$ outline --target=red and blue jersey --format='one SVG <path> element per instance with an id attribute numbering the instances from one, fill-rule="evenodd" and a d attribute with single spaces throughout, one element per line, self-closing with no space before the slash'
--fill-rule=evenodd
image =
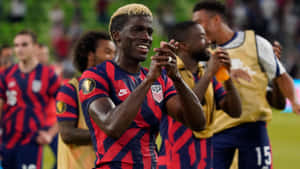
<path id="1" fill-rule="evenodd" d="M 69 121 L 67 120 L 77 121 L 78 119 L 79 112 L 78 111 L 78 98 L 77 94 L 76 89 L 72 84 L 68 83 L 65 83 L 60 89 L 57 95 L 56 100 L 56 109 L 57 113 L 56 118 L 57 116 L 58 121 Z"/>
<path id="2" fill-rule="evenodd" d="M 126 72 L 119 67 L 112 61 L 106 61 L 99 65 L 84 72 L 80 81 L 80 99 L 82 103 L 84 114 L 92 137 L 94 148 L 96 152 L 96 167 L 121 168 L 135 168 L 139 169 L 148 168 L 156 168 L 157 156 L 155 141 L 158 132 L 161 119 L 166 110 L 165 105 L 166 101 L 171 97 L 176 95 L 176 91 L 171 80 L 167 76 L 165 71 L 163 71 L 160 77 L 152 85 L 145 98 L 139 111 L 134 120 L 126 131 L 122 135 L 119 139 L 115 139 L 104 133 L 89 115 L 88 110 L 89 105 L 96 99 L 102 97 L 109 97 L 116 106 L 122 103 L 140 84 L 145 78 L 148 72 L 148 70 L 141 68 L 139 72 L 135 74 L 133 74 Z M 88 87 L 83 85 L 89 84 Z"/>
<path id="3" fill-rule="evenodd" d="M 46 110 L 47 114 L 47 118 L 46 125 L 47 126 L 50 128 L 51 127 L 57 122 L 56 113 L 56 98 L 51 98 L 47 106 Z M 48 65 L 50 68 L 51 69 L 55 72 L 56 72 L 55 67 L 54 65 Z M 57 75 L 57 76 L 61 77 L 60 75 L 56 73 Z"/>
<path id="4" fill-rule="evenodd" d="M 60 80 L 49 67 L 38 64 L 30 73 L 24 73 L 20 71 L 18 64 L 15 64 L 0 74 L 0 98 L 4 100 L 3 110 L 2 114 L 1 123 L 3 130 L 2 142 L 6 149 L 10 149 L 17 145 L 24 145 L 32 141 L 35 141 L 37 135 L 37 131 L 46 127 L 45 123 L 47 119 L 46 107 L 50 99 L 55 96 L 60 86 Z"/>
<path id="5" fill-rule="evenodd" d="M 212 158 L 213 153 L 212 148 L 212 142 L 211 138 L 203 139 L 196 138 L 193 134 L 192 130 L 186 127 L 181 123 L 175 120 L 168 115 L 164 115 L 161 122 L 160 130 L 160 134 L 162 139 L 162 143 L 159 152 L 159 161 L 158 168 L 161 169 L 211 169 L 213 163 Z M 214 97 L 214 101 L 217 103 L 224 97 L 226 93 L 221 83 L 219 83 L 214 77 L 211 82 L 213 85 Z M 197 72 L 194 76 L 194 81 L 198 82 L 200 78 Z"/>

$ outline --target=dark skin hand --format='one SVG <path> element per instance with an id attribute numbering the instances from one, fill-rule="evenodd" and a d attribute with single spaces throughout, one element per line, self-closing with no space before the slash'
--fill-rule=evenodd
<path id="1" fill-rule="evenodd" d="M 66 144 L 87 145 L 91 145 L 92 143 L 90 134 L 88 129 L 85 129 L 77 128 L 77 121 L 73 120 L 68 120 L 70 121 L 63 121 L 59 122 L 59 129 L 61 136 L 63 140 Z"/>
<path id="2" fill-rule="evenodd" d="M 173 117 L 180 120 L 189 127 L 190 127 L 194 130 L 202 130 L 205 125 L 205 120 L 203 112 L 200 103 L 198 99 L 193 93 L 185 84 L 180 77 L 178 71 L 174 70 L 175 67 L 177 69 L 175 60 L 171 62 L 167 62 L 169 56 L 176 60 L 175 55 L 170 48 L 165 47 L 156 49 L 156 54 L 152 58 L 152 59 L 149 71 L 145 79 L 141 83 L 122 103 L 117 106 L 112 101 L 109 97 L 104 97 L 97 99 L 90 104 L 89 109 L 89 113 L 92 118 L 103 131 L 108 135 L 114 138 L 120 138 L 121 136 L 127 129 L 135 118 L 140 109 L 143 102 L 153 82 L 156 81 L 161 74 L 162 67 L 168 67 L 168 72 L 173 81 L 179 95 L 172 97 L 167 101 L 166 105 L 168 113 Z M 167 52 L 163 54 L 159 51 Z M 182 103 L 183 99 L 185 101 Z"/>
<path id="3" fill-rule="evenodd" d="M 39 144 L 50 144 L 55 136 L 58 132 L 58 123 L 56 123 L 52 126 L 51 127 L 51 128 L 47 130 L 39 130 L 38 132 L 38 136 L 36 138 L 36 142 Z"/>
<path id="4" fill-rule="evenodd" d="M 227 52 L 221 48 L 217 48 L 215 52 L 211 55 L 210 59 L 208 62 L 208 66 L 207 70 L 196 85 L 195 86 L 193 90 L 197 95 L 200 100 L 203 100 L 205 91 L 206 91 L 209 84 L 221 66 L 224 66 L 230 74 L 231 63 Z M 230 78 L 224 82 L 224 86 L 227 93 L 223 99 L 219 101 L 220 108 L 230 116 L 234 118 L 236 118 L 240 117 L 242 110 L 240 98 L 238 93 L 236 89 L 233 84 L 232 80 Z M 205 86 L 207 87 L 202 87 Z"/>
<path id="5" fill-rule="evenodd" d="M 196 95 L 190 89 L 182 79 L 177 68 L 176 54 L 175 53 L 178 43 L 173 40 L 172 39 L 169 43 L 165 42 L 161 42 L 161 48 L 155 49 L 153 50 L 165 56 L 163 57 L 152 57 L 153 60 L 162 60 L 160 65 L 166 68 L 168 75 L 172 80 L 177 91 L 177 95 L 169 100 L 167 103 L 167 108 L 168 112 L 178 112 L 176 113 L 170 113 L 170 117 L 171 116 L 181 122 L 185 125 L 193 130 L 198 131 L 204 129 L 205 123 L 205 117 L 201 106 L 198 106 L 197 102 L 199 101 Z M 168 63 L 169 56 L 172 57 L 172 61 Z M 185 112 L 194 112 L 192 113 L 183 113 Z M 192 99 L 194 101 L 188 101 Z M 198 122 L 200 118 L 200 123 Z"/>
<path id="6" fill-rule="evenodd" d="M 272 82 L 272 89 L 269 91 L 267 91 L 267 96 L 266 96 L 269 103 L 272 107 L 279 109 L 284 109 L 286 104 L 286 102 L 285 98 L 279 88 L 274 79 Z"/>

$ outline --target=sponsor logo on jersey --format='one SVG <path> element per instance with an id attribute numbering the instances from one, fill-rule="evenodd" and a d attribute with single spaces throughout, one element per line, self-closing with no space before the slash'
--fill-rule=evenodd
<path id="1" fill-rule="evenodd" d="M 118 96 L 120 97 L 128 94 L 130 92 L 126 89 L 120 89 L 119 93 L 118 91 Z"/>

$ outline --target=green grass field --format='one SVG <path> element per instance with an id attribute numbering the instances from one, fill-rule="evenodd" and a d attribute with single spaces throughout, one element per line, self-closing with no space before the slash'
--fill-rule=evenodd
<path id="1" fill-rule="evenodd" d="M 299 169 L 300 151 L 300 117 L 294 114 L 276 113 L 275 111 L 273 114 L 273 120 L 269 123 L 268 128 L 272 146 L 273 155 L 273 159 L 274 169 Z"/>
<path id="2" fill-rule="evenodd" d="M 299 169 L 300 151 L 300 116 L 293 114 L 288 114 L 284 113 L 274 112 L 273 115 L 273 119 L 268 125 L 269 135 L 271 140 L 273 156 L 273 161 L 274 169 Z M 49 148 L 46 145 L 44 153 L 44 169 L 51 169 L 54 160 L 53 155 Z"/>

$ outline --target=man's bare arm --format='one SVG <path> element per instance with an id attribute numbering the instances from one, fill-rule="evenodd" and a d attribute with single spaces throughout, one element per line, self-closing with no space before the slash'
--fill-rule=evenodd
<path id="1" fill-rule="evenodd" d="M 77 121 L 75 120 L 67 120 L 69 121 L 64 121 L 58 122 L 59 124 L 59 131 L 62 138 L 65 143 L 68 144 L 84 145 L 88 145 L 92 144 L 91 139 L 91 137 L 88 129 L 85 129 L 77 128 Z"/>
<path id="2" fill-rule="evenodd" d="M 279 109 L 284 109 L 286 105 L 286 100 L 285 96 L 284 96 L 275 80 L 273 80 L 272 83 L 272 88 L 269 90 L 267 90 L 267 99 L 269 104 L 273 107 Z"/>
<path id="3" fill-rule="evenodd" d="M 192 90 L 187 86 L 181 78 L 173 81 L 177 92 L 176 96 L 169 99 L 166 104 L 168 113 L 175 119 L 176 119 L 181 122 L 186 126 L 195 131 L 200 131 L 204 129 L 205 129 L 206 121 L 206 117 L 205 119 L 204 113 L 199 100 Z"/>
<path id="4" fill-rule="evenodd" d="M 97 99 L 90 104 L 89 109 L 89 113 L 92 118 L 101 129 L 108 135 L 115 138 L 119 138 L 125 131 L 130 125 L 135 118 L 152 84 L 161 74 L 161 68 L 156 61 L 151 61 L 150 69 L 146 77 L 136 89 L 120 104 L 116 106 L 109 97 L 105 97 Z"/>
<path id="5" fill-rule="evenodd" d="M 194 91 L 200 100 L 202 100 L 209 84 L 212 80 L 215 75 L 220 68 L 222 66 L 226 67 L 228 72 L 230 72 L 231 66 L 231 62 L 228 54 L 225 50 L 221 48 L 217 48 L 216 50 L 211 56 L 208 62 L 208 66 L 207 70 L 203 76 L 199 81 L 194 88 Z M 240 117 L 242 110 L 242 108 L 240 98 L 238 93 L 230 77 L 229 79 L 224 82 L 224 87 L 226 91 L 226 95 L 223 99 L 219 101 L 220 108 L 230 116 L 236 118 Z"/>
<path id="6" fill-rule="evenodd" d="M 101 129 L 108 135 L 115 138 L 119 138 L 125 131 L 130 125 L 135 118 L 138 112 L 139 111 L 147 93 L 150 88 L 153 81 L 146 78 L 126 99 L 126 100 L 116 107 L 115 105 L 109 97 L 104 97 L 97 99 L 90 104 L 89 109 L 89 113 L 92 118 Z"/>
<path id="7" fill-rule="evenodd" d="M 200 79 L 198 83 L 196 83 L 195 87 L 193 89 L 194 93 L 196 94 L 200 101 L 203 101 L 205 94 L 210 82 L 212 81 L 214 74 L 212 72 L 206 71 L 202 77 Z"/>
<path id="8" fill-rule="evenodd" d="M 226 95 L 225 96 L 219 103 L 220 106 L 223 111 L 226 112 L 229 116 L 234 118 L 238 118 L 241 116 L 242 110 L 242 104 L 240 100 L 239 94 L 233 83 L 231 79 L 225 81 L 224 86 L 226 91 Z"/>
<path id="9" fill-rule="evenodd" d="M 283 73 L 275 79 L 275 80 L 284 96 L 289 99 L 289 102 L 290 100 L 294 112 L 298 114 L 300 114 L 300 105 L 298 99 L 296 95 L 296 93 L 293 80 L 292 79 L 287 73 Z"/>
<path id="10" fill-rule="evenodd" d="M 180 75 L 178 71 L 175 51 L 176 49 L 176 43 L 173 39 L 169 43 L 165 42 L 161 42 L 161 48 L 155 49 L 154 50 L 159 53 L 159 57 L 151 58 L 156 60 L 160 60 L 160 66 L 166 68 L 168 75 L 172 80 L 177 92 L 176 96 L 169 99 L 166 104 L 168 113 L 174 118 L 182 122 L 186 126 L 193 130 L 198 131 L 203 130 L 205 127 L 206 121 L 202 107 L 198 98 L 195 94 L 187 85 L 183 80 Z"/>

